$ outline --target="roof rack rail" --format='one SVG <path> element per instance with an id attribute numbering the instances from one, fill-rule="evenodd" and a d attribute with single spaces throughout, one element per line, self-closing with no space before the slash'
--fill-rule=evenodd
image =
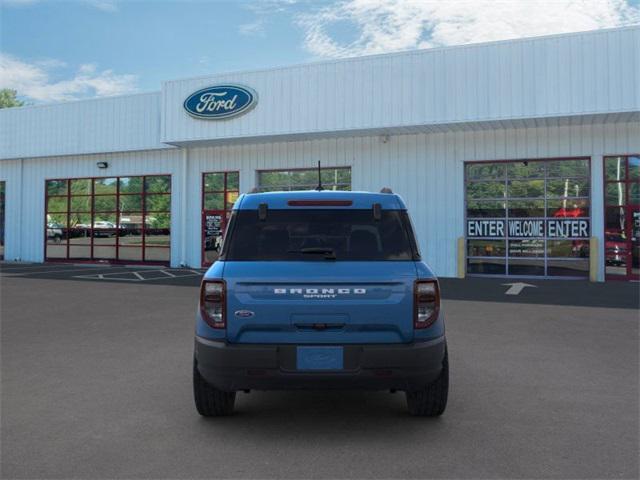
<path id="1" fill-rule="evenodd" d="M 392 194 L 394 192 L 388 187 L 383 187 L 380 191 L 380 193 L 388 194 Z"/>

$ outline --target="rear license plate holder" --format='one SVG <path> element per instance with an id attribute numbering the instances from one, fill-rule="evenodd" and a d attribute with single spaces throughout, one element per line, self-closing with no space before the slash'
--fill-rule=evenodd
<path id="1" fill-rule="evenodd" d="M 342 346 L 297 346 L 296 365 L 297 370 L 306 371 L 321 371 L 344 370 L 344 351 Z"/>

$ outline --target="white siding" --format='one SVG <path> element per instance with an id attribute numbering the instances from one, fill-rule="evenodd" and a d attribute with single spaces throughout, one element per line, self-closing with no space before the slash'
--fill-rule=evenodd
<path id="1" fill-rule="evenodd" d="M 177 144 L 200 141 L 215 141 L 266 137 L 265 141 L 281 136 L 310 136 L 330 132 L 372 131 L 434 125 L 449 125 L 608 114 L 640 111 L 640 26 L 620 29 L 427 50 L 351 59 L 260 71 L 233 73 L 166 82 L 162 91 L 162 141 Z M 223 121 L 198 120 L 187 115 L 182 105 L 185 98 L 198 89 L 222 82 L 245 84 L 258 91 L 259 101 L 255 109 L 245 115 Z"/>
<path id="2" fill-rule="evenodd" d="M 602 155 L 640 153 L 640 123 L 625 123 L 487 130 L 390 136 L 386 144 L 380 136 L 327 139 L 168 150 L 32 159 L 17 161 L 0 161 L 0 180 L 7 180 L 7 226 L 6 258 L 33 261 L 43 261 L 44 184 L 50 178 L 152 174 L 172 174 L 172 266 L 184 263 L 197 268 L 201 260 L 201 176 L 202 172 L 240 170 L 241 191 L 246 192 L 256 184 L 256 170 L 311 167 L 319 160 L 326 166 L 352 166 L 352 189 L 375 191 L 386 185 L 403 196 L 411 212 L 425 260 L 442 276 L 456 276 L 456 239 L 464 234 L 463 161 L 586 156 L 592 157 L 592 232 L 602 240 L 603 226 L 602 195 Z M 97 161 L 107 161 L 110 167 L 106 172 L 95 167 Z"/>
<path id="3" fill-rule="evenodd" d="M 0 110 L 0 158 L 14 158 L 141 150 L 167 147 L 160 143 L 160 92 L 89 100 Z"/>

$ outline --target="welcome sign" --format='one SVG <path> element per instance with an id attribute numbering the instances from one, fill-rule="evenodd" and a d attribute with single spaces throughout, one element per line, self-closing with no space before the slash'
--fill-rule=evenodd
<path id="1" fill-rule="evenodd" d="M 212 120 L 226 119 L 244 114 L 255 106 L 257 102 L 257 95 L 255 91 L 248 87 L 239 85 L 215 85 L 197 91 L 191 94 L 184 102 L 183 106 L 187 113 L 196 118 Z"/>
<path id="2" fill-rule="evenodd" d="M 472 238 L 539 238 L 543 237 L 552 238 L 589 238 L 590 232 L 590 224 L 588 219 L 512 219 L 508 220 L 498 219 L 475 219 L 471 220 L 467 220 L 467 237 Z"/>

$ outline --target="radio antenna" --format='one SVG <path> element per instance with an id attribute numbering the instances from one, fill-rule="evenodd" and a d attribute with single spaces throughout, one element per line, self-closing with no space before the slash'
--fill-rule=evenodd
<path id="1" fill-rule="evenodd" d="M 324 190 L 323 185 L 322 187 L 321 172 L 321 163 L 322 162 L 318 161 L 318 185 L 316 189 L 317 191 L 321 191 Z"/>

